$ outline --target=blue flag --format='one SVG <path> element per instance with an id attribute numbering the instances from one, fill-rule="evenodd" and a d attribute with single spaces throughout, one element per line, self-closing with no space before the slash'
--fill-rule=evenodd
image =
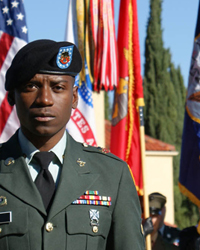
<path id="1" fill-rule="evenodd" d="M 179 187 L 182 193 L 187 196 L 190 200 L 198 206 L 200 206 L 200 4 L 199 6 L 198 15 L 196 28 L 193 49 L 189 74 L 189 77 L 187 93 L 185 114 L 184 125 L 182 140 L 181 160 L 180 164 Z"/>

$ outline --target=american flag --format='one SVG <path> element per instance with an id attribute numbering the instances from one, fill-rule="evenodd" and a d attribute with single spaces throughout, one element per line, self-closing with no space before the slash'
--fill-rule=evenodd
<path id="1" fill-rule="evenodd" d="M 82 142 L 86 142 L 88 144 L 93 146 L 97 146 L 96 135 L 96 129 L 94 115 L 93 99 L 92 94 L 92 85 L 90 81 L 90 77 L 89 77 L 87 64 L 85 61 L 85 72 L 86 76 L 85 77 L 86 81 L 82 81 L 82 83 L 78 90 L 78 98 L 79 96 L 78 106 L 74 111 L 73 109 L 72 114 L 70 119 L 67 125 L 67 129 L 68 131 L 76 141 Z M 78 77 L 74 85 L 78 85 L 79 79 L 78 81 Z"/>
<path id="2" fill-rule="evenodd" d="M 28 40 L 28 36 L 24 9 L 23 0 L 0 0 L 0 142 L 6 141 L 16 130 L 19 126 L 19 122 L 16 113 L 15 109 L 8 104 L 7 99 L 7 95 L 6 91 L 4 87 L 5 81 L 5 76 L 6 72 L 10 65 L 13 58 L 19 49 L 25 45 Z"/>

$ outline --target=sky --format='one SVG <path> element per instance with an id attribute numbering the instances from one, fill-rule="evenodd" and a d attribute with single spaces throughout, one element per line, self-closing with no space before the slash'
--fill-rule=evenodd
<path id="1" fill-rule="evenodd" d="M 162 9 L 162 23 L 164 47 L 170 49 L 172 56 L 172 61 L 176 67 L 180 65 L 185 85 L 187 88 L 189 69 L 193 46 L 194 35 L 196 24 L 199 0 L 163 0 Z M 25 11 L 28 30 L 29 42 L 38 39 L 52 39 L 56 41 L 64 40 L 65 35 L 67 11 L 68 9 L 68 0 L 24 0 Z M 150 0 L 137 0 L 138 14 L 138 23 L 140 44 L 141 64 L 141 73 L 143 77 L 143 71 L 145 59 L 144 57 L 145 47 L 146 29 L 150 11 Z M 120 0 L 114 0 L 115 8 L 115 14 L 116 34 L 117 32 L 117 28 Z"/>

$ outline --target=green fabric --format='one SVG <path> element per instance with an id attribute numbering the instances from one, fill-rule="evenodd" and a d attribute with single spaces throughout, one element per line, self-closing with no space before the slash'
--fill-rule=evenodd
<path id="1" fill-rule="evenodd" d="M 7 205 L 0 206 L 0 212 L 12 211 L 13 221 L 8 224 L 0 224 L 2 231 L 0 234 L 0 250 L 64 250 L 80 250 L 84 249 L 91 250 L 101 250 L 105 249 L 114 250 L 145 250 L 144 239 L 141 229 L 141 212 L 137 193 L 127 165 L 122 161 L 110 153 L 104 154 L 101 149 L 92 147 L 85 147 L 81 144 L 76 142 L 68 135 L 68 139 L 60 181 L 49 214 L 47 215 L 40 195 L 35 185 L 32 180 L 21 151 L 15 134 L 10 141 L 2 145 L 0 152 L 0 196 L 7 197 Z M 83 205 L 72 205 L 72 202 L 84 194 L 86 190 L 99 191 L 99 195 L 108 196 L 112 198 L 112 206 Z M 90 224 L 89 209 L 95 209 L 99 211 L 99 221 L 98 232 L 94 233 Z M 53 223 L 53 231 L 47 232 L 45 228 L 47 222 Z M 14 157 L 14 163 L 7 166 L 5 161 L 9 157 Z M 85 166 L 81 167 L 77 160 L 79 159 L 85 162 Z"/>

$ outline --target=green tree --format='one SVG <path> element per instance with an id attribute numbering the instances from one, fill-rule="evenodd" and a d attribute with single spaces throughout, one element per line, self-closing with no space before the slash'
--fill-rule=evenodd
<path id="1" fill-rule="evenodd" d="M 165 49 L 163 45 L 161 23 L 161 8 L 162 0 L 151 0 L 150 5 L 150 16 L 148 21 L 146 41 L 145 42 L 145 64 L 144 87 L 145 109 L 145 132 L 155 138 L 157 138 L 169 143 L 175 143 L 175 130 L 173 124 L 177 120 L 176 99 L 176 94 L 174 90 L 173 81 L 172 83 L 169 69 L 171 62 L 171 55 L 169 50 Z"/>
<path id="2" fill-rule="evenodd" d="M 148 20 L 146 40 L 145 43 L 145 56 L 144 79 L 144 89 L 145 109 L 144 113 L 145 125 L 145 133 L 155 138 L 171 144 L 175 145 L 177 151 L 179 151 L 179 155 L 174 158 L 174 185 L 175 207 L 175 220 L 177 225 L 181 228 L 196 224 L 198 218 L 197 207 L 193 204 L 184 196 L 180 192 L 178 186 L 180 155 L 182 135 L 184 115 L 185 105 L 186 91 L 180 67 L 175 67 L 172 61 L 171 54 L 169 49 L 164 48 L 162 34 L 161 20 L 162 4 L 162 0 L 150 0 L 150 15 Z"/>
<path id="3" fill-rule="evenodd" d="M 162 33 L 161 26 L 161 1 L 150 1 L 150 11 L 151 9 L 150 16 L 148 21 L 147 34 L 145 44 L 145 67 L 144 88 L 145 108 L 144 112 L 145 122 L 145 127 L 146 133 L 156 138 L 157 134 L 159 121 L 159 117 L 156 111 L 159 105 L 159 99 L 157 93 L 159 88 L 162 72 L 161 68 L 162 62 L 159 51 L 162 53 L 163 49 Z"/>

